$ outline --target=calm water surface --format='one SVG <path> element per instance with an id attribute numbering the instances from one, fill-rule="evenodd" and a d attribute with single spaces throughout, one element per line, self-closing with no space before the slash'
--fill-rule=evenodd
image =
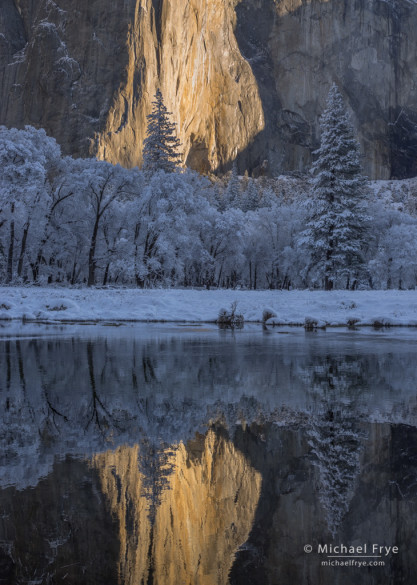
<path id="1" fill-rule="evenodd" d="M 209 327 L 131 325 L 43 326 L 10 324 L 0 327 L 0 584 L 154 585 L 409 585 L 417 583 L 417 331 L 410 329 L 307 332 L 303 330 L 248 328 L 235 332 Z M 372 547 L 398 547 L 397 553 Z"/>

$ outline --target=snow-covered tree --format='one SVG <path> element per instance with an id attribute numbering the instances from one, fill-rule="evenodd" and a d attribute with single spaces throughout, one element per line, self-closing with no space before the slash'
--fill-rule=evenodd
<path id="1" fill-rule="evenodd" d="M 369 264 L 370 273 L 374 284 L 377 288 L 390 289 L 408 289 L 417 287 L 417 259 L 416 255 L 417 239 L 417 226 L 415 222 L 407 221 L 404 220 L 402 224 L 393 225 L 384 232 L 381 235 L 377 252 Z"/>
<path id="2" fill-rule="evenodd" d="M 275 179 L 238 177 L 236 165 L 228 179 L 203 177 L 194 171 L 173 172 L 160 168 L 147 174 L 137 169 L 126 169 L 102 161 L 63 157 L 56 142 L 43 131 L 28 127 L 23 130 L 0 128 L 0 282 L 70 283 L 133 284 L 140 286 L 161 286 L 236 287 L 285 289 L 311 286 L 331 288 L 343 286 L 355 287 L 359 283 L 375 288 L 414 288 L 417 284 L 417 265 L 414 252 L 417 240 L 417 180 L 381 181 L 368 184 L 370 194 L 365 206 L 365 182 L 360 173 L 359 151 L 339 93 L 333 87 L 323 122 L 322 140 L 312 192 L 309 181 L 282 176 Z"/>
<path id="3" fill-rule="evenodd" d="M 45 209 L 48 205 L 50 194 L 49 184 L 54 167 L 61 157 L 60 149 L 55 140 L 47 136 L 44 130 L 36 130 L 28 125 L 24 130 L 10 129 L 0 126 L 0 227 L 8 227 L 8 233 L 0 247 L 0 263 L 6 265 L 6 281 L 11 282 L 16 275 L 19 279 L 23 277 L 28 245 L 33 231 L 38 232 L 42 227 L 44 221 Z M 40 235 L 36 232 L 35 237 Z"/>
<path id="4" fill-rule="evenodd" d="M 125 198 L 130 195 L 132 189 L 130 184 L 132 176 L 130 172 L 118 165 L 114 166 L 104 161 L 99 161 L 92 159 L 81 162 L 83 167 L 81 176 L 84 176 L 86 185 L 84 190 L 87 206 L 87 211 L 91 219 L 92 229 L 89 243 L 88 260 L 88 286 L 94 285 L 96 281 L 96 270 L 98 261 L 97 252 L 99 242 L 100 230 L 106 215 L 110 212 L 110 208 L 115 204 L 116 199 Z"/>
<path id="5" fill-rule="evenodd" d="M 202 193 L 210 184 L 208 180 L 191 171 L 183 173 L 166 173 L 162 170 L 153 174 L 148 181 L 142 195 L 134 204 L 136 208 L 136 222 L 133 229 L 134 235 L 134 268 L 136 284 L 141 287 L 159 284 L 194 284 L 196 275 L 199 271 L 198 266 L 202 263 L 205 252 L 200 236 L 202 225 L 207 223 L 207 219 L 214 210 Z"/>
<path id="6" fill-rule="evenodd" d="M 159 88 L 155 94 L 155 98 L 152 104 L 152 112 L 148 115 L 147 136 L 144 141 L 143 158 L 143 170 L 151 173 L 160 170 L 167 172 L 172 172 L 177 169 L 181 159 L 181 155 L 179 152 L 180 142 L 175 133 L 175 123 L 171 122 L 169 118 L 171 114 L 163 103 L 163 97 Z"/>
<path id="7" fill-rule="evenodd" d="M 257 183 L 254 179 L 249 179 L 248 182 L 247 187 L 243 194 L 242 199 L 242 207 L 243 211 L 255 211 L 259 206 L 259 201 L 260 197 L 258 188 Z"/>
<path id="8" fill-rule="evenodd" d="M 230 177 L 225 193 L 225 207 L 239 207 L 241 204 L 241 190 L 240 179 L 238 173 L 237 164 L 234 160 Z"/>
<path id="9" fill-rule="evenodd" d="M 365 179 L 362 174 L 360 148 L 356 139 L 353 126 L 346 111 L 343 99 L 336 85 L 332 85 L 327 100 L 327 106 L 320 121 L 321 133 L 321 146 L 316 152 L 317 158 L 313 166 L 315 176 L 313 181 L 311 215 L 306 228 L 302 235 L 302 242 L 311 253 L 312 267 L 316 279 L 328 291 L 339 285 L 355 288 L 363 272 L 365 262 L 363 253 L 368 237 L 369 220 L 366 213 L 365 201 L 367 192 Z"/>

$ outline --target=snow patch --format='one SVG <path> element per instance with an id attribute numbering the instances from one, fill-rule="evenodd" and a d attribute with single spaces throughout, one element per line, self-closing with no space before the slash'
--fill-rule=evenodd
<path id="1" fill-rule="evenodd" d="M 311 324 L 313 328 L 328 326 L 370 326 L 377 327 L 417 325 L 417 291 L 307 291 L 274 291 L 149 289 L 73 289 L 29 287 L 0 287 L 0 320 L 20 319 L 24 320 L 73 321 L 107 321 L 216 322 L 221 308 L 230 306 L 236 301 L 246 323 L 263 323 L 270 325 L 292 325 L 305 326 Z M 264 315 L 269 312 L 274 315 L 264 321 Z"/>

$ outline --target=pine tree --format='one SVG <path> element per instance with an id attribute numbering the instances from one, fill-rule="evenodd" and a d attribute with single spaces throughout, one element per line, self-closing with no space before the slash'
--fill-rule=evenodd
<path id="1" fill-rule="evenodd" d="M 315 152 L 317 158 L 313 166 L 314 177 L 312 192 L 313 198 L 310 219 L 302 236 L 302 242 L 307 245 L 311 252 L 312 265 L 318 278 L 324 282 L 324 289 L 329 290 L 342 283 L 348 288 L 353 288 L 357 285 L 365 264 L 363 251 L 365 247 L 369 222 L 365 209 L 366 181 L 362 174 L 359 145 L 355 137 L 354 130 L 337 85 L 333 85 L 327 99 L 327 106 L 320 121 L 321 135 L 321 147 Z"/>
<path id="2" fill-rule="evenodd" d="M 235 160 L 232 166 L 232 170 L 231 175 L 225 193 L 226 207 L 239 207 L 241 202 L 240 179 L 238 173 L 237 164 Z"/>
<path id="3" fill-rule="evenodd" d="M 259 206 L 259 198 L 260 200 L 259 192 L 256 180 L 252 179 L 249 179 L 248 185 L 246 190 L 245 190 L 243 199 L 242 206 L 243 211 L 255 211 Z"/>
<path id="4" fill-rule="evenodd" d="M 155 95 L 155 99 L 152 103 L 153 107 L 151 114 L 148 115 L 147 137 L 144 141 L 143 158 L 143 170 L 151 173 L 161 169 L 167 172 L 175 172 L 181 159 L 181 155 L 178 150 L 180 146 L 180 142 L 175 133 L 175 124 L 170 121 L 169 117 L 171 114 L 164 105 L 161 91 L 158 89 Z"/>

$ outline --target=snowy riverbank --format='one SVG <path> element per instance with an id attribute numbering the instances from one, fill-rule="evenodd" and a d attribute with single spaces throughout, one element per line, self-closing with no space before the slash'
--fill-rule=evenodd
<path id="1" fill-rule="evenodd" d="M 269 309 L 276 314 L 275 323 L 282 325 L 304 325 L 306 319 L 311 319 L 328 326 L 345 326 L 350 323 L 362 326 L 370 326 L 377 323 L 396 326 L 417 326 L 417 291 L 284 291 L 190 290 L 86 289 L 0 287 L 0 320 L 18 319 L 48 321 L 127 321 L 215 322 L 221 308 L 229 309 L 232 302 L 237 301 L 237 312 L 242 313 L 246 322 L 261 322 L 264 309 Z"/>

